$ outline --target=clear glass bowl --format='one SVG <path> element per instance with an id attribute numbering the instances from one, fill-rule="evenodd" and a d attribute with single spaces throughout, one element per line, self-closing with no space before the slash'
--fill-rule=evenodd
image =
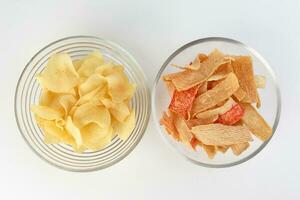
<path id="1" fill-rule="evenodd" d="M 262 142 L 258 139 L 255 138 L 248 149 L 240 155 L 236 156 L 229 150 L 224 154 L 218 152 L 214 159 L 209 159 L 203 149 L 199 149 L 196 151 L 191 150 L 190 148 L 180 142 L 175 141 L 165 130 L 159 123 L 159 119 L 161 118 L 163 111 L 166 111 L 170 102 L 170 98 L 162 79 L 162 75 L 178 71 L 179 70 L 169 65 L 172 64 L 184 65 L 192 61 L 198 52 L 208 53 L 216 48 L 227 54 L 236 55 L 249 55 L 252 57 L 255 74 L 260 74 L 266 76 L 267 83 L 266 88 L 259 90 L 262 105 L 259 111 L 261 114 L 273 129 L 273 135 L 276 130 L 280 118 L 281 104 L 280 92 L 275 75 L 268 62 L 253 49 L 235 40 L 217 37 L 213 37 L 209 38 L 205 38 L 193 41 L 183 46 L 174 52 L 163 64 L 157 75 L 154 87 L 152 91 L 152 114 L 161 135 L 165 140 L 169 144 L 181 155 L 196 164 L 206 167 L 220 168 L 233 166 L 245 162 L 259 153 L 268 143 L 272 137 L 268 141 Z"/>
<path id="2" fill-rule="evenodd" d="M 132 151 L 142 138 L 149 120 L 150 112 L 150 93 L 147 84 L 146 78 L 141 68 L 133 57 L 126 51 L 118 45 L 106 40 L 97 37 L 85 36 L 74 36 L 61 39 L 50 44 L 39 51 L 29 62 L 26 66 L 21 75 L 18 82 L 15 94 L 15 116 L 20 131 L 24 139 L 35 153 L 49 163 L 62 169 L 72 171 L 81 171 L 79 172 L 98 170 L 111 166 L 124 158 Z M 74 59 L 80 59 L 96 49 L 100 51 L 104 55 L 105 59 L 110 60 L 123 65 L 126 73 L 130 81 L 137 84 L 137 89 L 132 101 L 132 105 L 136 112 L 136 126 L 129 138 L 125 142 L 116 137 L 112 141 L 109 146 L 101 150 L 94 152 L 84 152 L 83 154 L 75 153 L 70 146 L 60 144 L 48 145 L 43 142 L 44 137 L 42 131 L 37 125 L 33 115 L 30 110 L 30 105 L 38 103 L 41 92 L 41 88 L 36 80 L 35 75 L 43 71 L 49 57 L 53 54 L 63 52 L 67 53 Z"/>

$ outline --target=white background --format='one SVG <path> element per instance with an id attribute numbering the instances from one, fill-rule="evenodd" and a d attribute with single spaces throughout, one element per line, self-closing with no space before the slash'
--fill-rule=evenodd
<path id="1" fill-rule="evenodd" d="M 0 124 L 1 129 L 0 150 L 1 154 L 0 167 L 0 199 L 128 199 L 300 199 L 300 134 L 299 130 L 300 80 L 300 0 L 282 1 L 278 0 L 220 1 L 163 1 L 159 0 L 113 1 L 34 1 L 0 1 L 0 67 L 1 71 L 0 98 Z M 174 153 L 164 142 L 157 132 L 151 119 L 144 137 L 139 145 L 126 159 L 107 169 L 91 173 L 76 173 L 63 171 L 49 165 L 36 156 L 24 142 L 16 126 L 13 107 L 15 87 L 19 76 L 26 63 L 40 49 L 49 43 L 63 37 L 83 34 L 103 37 L 118 43 L 134 55 L 146 74 L 151 88 L 157 72 L 164 61 L 175 49 L 192 40 L 210 36 L 223 36 L 242 41 L 260 52 L 270 63 L 279 78 L 283 103 L 281 119 L 277 132 L 266 148 L 254 158 L 241 165 L 224 169 L 208 169 L 191 164 Z"/>

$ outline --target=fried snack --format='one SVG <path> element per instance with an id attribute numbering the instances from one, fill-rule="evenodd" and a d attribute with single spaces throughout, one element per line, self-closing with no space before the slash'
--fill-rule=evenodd
<path id="1" fill-rule="evenodd" d="M 186 122 L 181 116 L 176 116 L 174 120 L 174 124 L 179 134 L 179 137 L 182 142 L 186 143 L 190 143 L 191 139 L 192 141 L 193 135 Z"/>
<path id="2" fill-rule="evenodd" d="M 233 153 L 237 156 L 244 152 L 250 145 L 249 142 L 245 142 L 245 143 L 234 144 L 230 146 L 231 149 Z"/>
<path id="3" fill-rule="evenodd" d="M 241 101 L 245 98 L 246 94 L 246 92 L 240 87 L 239 86 L 238 90 L 233 93 L 233 96 L 238 100 L 236 101 Z"/>
<path id="4" fill-rule="evenodd" d="M 218 50 L 214 50 L 202 64 L 201 62 L 201 67 L 197 70 L 192 70 L 188 69 L 181 72 L 176 73 L 171 76 L 167 77 L 171 79 L 175 86 L 178 91 L 186 90 L 199 84 L 202 83 L 208 79 L 220 65 L 221 65 L 230 61 L 225 59 L 224 60 L 224 55 L 220 52 Z"/>
<path id="5" fill-rule="evenodd" d="M 198 85 L 184 91 L 179 91 L 175 90 L 173 94 L 173 96 L 171 102 L 169 106 L 169 110 L 181 116 L 186 119 L 189 118 L 190 111 L 192 107 L 192 104 L 197 93 L 199 86 L 200 85 Z"/>
<path id="6" fill-rule="evenodd" d="M 209 57 L 205 54 L 200 54 L 202 53 L 198 54 L 192 63 L 186 66 L 188 67 L 185 68 L 189 69 L 194 70 L 199 70 L 201 66 L 201 63 L 207 59 Z"/>
<path id="7" fill-rule="evenodd" d="M 214 108 L 198 113 L 196 116 L 197 119 L 211 121 L 211 124 L 219 118 L 219 115 L 221 115 L 225 113 L 230 110 L 233 106 L 237 104 L 232 98 L 229 98 L 224 104 L 218 107 Z M 206 119 L 215 119 L 214 121 L 208 120 Z"/>
<path id="8" fill-rule="evenodd" d="M 174 114 L 171 112 L 169 112 L 169 116 L 165 111 L 163 114 L 163 116 L 160 121 L 160 124 L 164 126 L 166 130 L 175 140 L 180 141 L 179 133 L 178 132 L 175 126 L 174 119 Z"/>
<path id="9" fill-rule="evenodd" d="M 259 88 L 265 88 L 266 84 L 266 77 L 261 75 L 255 75 L 254 78 L 256 87 Z"/>
<path id="10" fill-rule="evenodd" d="M 90 150 L 95 151 L 103 148 L 111 142 L 112 138 L 117 135 L 120 139 L 125 140 L 129 137 L 135 126 L 135 112 L 130 106 L 130 102 L 136 88 L 135 84 L 130 83 L 126 75 L 122 66 L 109 62 L 105 62 L 101 53 L 96 50 L 84 58 L 73 62 L 68 54 L 58 54 L 51 56 L 45 69 L 37 78 L 43 88 L 39 103 L 39 105 L 32 105 L 31 110 L 35 117 L 38 126 L 43 130 L 45 143 L 50 144 L 64 143 L 72 146 L 75 152 L 81 153 L 86 150 Z"/>
<path id="11" fill-rule="evenodd" d="M 67 93 L 71 91 L 79 82 L 79 76 L 76 71 L 72 63 L 72 61 L 70 57 L 66 54 L 56 54 L 52 56 L 51 56 L 45 69 L 41 74 L 37 76 L 37 80 L 38 80 L 42 87 L 53 92 L 60 93 Z"/>
<path id="12" fill-rule="evenodd" d="M 233 73 L 230 73 L 226 78 L 213 88 L 204 93 L 196 98 L 194 101 L 191 112 L 192 116 L 194 116 L 197 114 L 214 106 L 230 97 L 239 87 L 238 81 L 236 77 Z"/>
<path id="13" fill-rule="evenodd" d="M 263 141 L 265 141 L 269 139 L 271 137 L 272 133 L 272 129 L 266 122 L 263 118 L 257 111 L 254 107 L 247 103 L 241 103 L 241 105 L 244 109 L 244 115 L 242 118 L 243 123 L 245 124 L 254 135 Z"/>
<path id="14" fill-rule="evenodd" d="M 240 126 L 230 126 L 219 124 L 210 124 L 208 125 L 201 125 L 193 127 L 191 130 L 195 137 L 204 144 L 209 145 L 215 145 L 219 146 L 236 144 L 246 142 L 252 141 L 251 133 L 246 127 Z"/>
<path id="15" fill-rule="evenodd" d="M 168 91 L 170 97 L 172 98 L 173 96 L 173 94 L 176 89 L 173 83 L 171 82 L 173 81 L 165 80 L 164 81 L 165 85 Z"/>
<path id="16" fill-rule="evenodd" d="M 224 145 L 222 146 L 217 146 L 217 150 L 223 153 L 226 153 L 230 146 L 226 146 Z"/>
<path id="17" fill-rule="evenodd" d="M 232 125 L 239 121 L 242 117 L 244 115 L 244 111 L 242 107 L 238 104 L 235 104 L 231 109 L 224 113 L 220 115 L 217 121 L 219 123 L 226 125 Z"/>
<path id="18" fill-rule="evenodd" d="M 257 91 L 254 79 L 254 76 L 252 64 L 252 60 L 250 56 L 237 56 L 239 57 L 235 57 L 235 59 L 232 63 L 233 70 L 239 81 L 239 84 L 242 89 L 246 92 L 246 98 L 243 99 L 244 102 L 251 103 L 257 103 L 258 99 L 257 95 Z"/>
<path id="19" fill-rule="evenodd" d="M 210 145 L 201 144 L 203 145 L 202 146 L 205 151 L 210 159 L 213 159 L 215 156 L 217 152 L 217 150 L 216 146 Z"/>
<path id="20" fill-rule="evenodd" d="M 172 98 L 169 107 L 168 114 L 164 112 L 160 124 L 164 126 L 167 132 L 176 140 L 182 142 L 195 151 L 199 151 L 197 147 L 202 147 L 210 159 L 213 159 L 218 150 L 225 154 L 230 147 L 235 155 L 239 155 L 248 149 L 252 140 L 251 133 L 264 141 L 271 137 L 272 130 L 258 113 L 250 104 L 255 103 L 257 108 L 261 107 L 261 103 L 257 89 L 265 87 L 265 77 L 260 75 L 258 76 L 253 74 L 252 60 L 250 56 L 227 56 L 217 50 L 215 50 L 207 56 L 204 54 L 198 54 L 194 60 L 188 64 L 180 66 L 171 64 L 182 71 L 164 75 L 163 80 L 169 93 Z M 106 106 L 106 101 L 102 103 Z"/>

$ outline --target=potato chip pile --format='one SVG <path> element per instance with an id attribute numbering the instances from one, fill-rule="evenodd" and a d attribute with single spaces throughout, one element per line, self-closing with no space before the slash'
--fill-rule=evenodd
<path id="1" fill-rule="evenodd" d="M 123 140 L 127 139 L 135 127 L 135 112 L 130 105 L 130 101 L 134 94 L 136 85 L 129 82 L 122 66 L 109 62 L 105 62 L 101 52 L 95 51 L 82 59 L 73 61 L 68 54 L 61 53 L 51 56 L 44 71 L 36 77 L 42 87 L 42 96 L 41 94 L 39 105 L 32 105 L 31 109 L 35 116 L 38 125 L 43 130 L 45 143 L 50 144 L 64 143 L 72 146 L 75 152 L 82 152 L 86 150 L 96 151 L 107 146 L 116 135 Z"/>
<path id="2" fill-rule="evenodd" d="M 167 112 L 164 112 L 159 124 L 164 126 L 167 132 L 175 139 L 186 144 L 196 151 L 198 147 L 202 147 L 212 160 L 218 151 L 224 153 L 230 148 L 235 155 L 239 155 L 249 147 L 253 135 L 264 141 L 268 140 L 272 134 L 272 129 L 257 111 L 252 104 L 256 104 L 257 109 L 261 106 L 259 95 L 256 89 L 265 87 L 265 77 L 254 75 L 252 64 L 252 60 L 250 56 L 228 56 L 216 49 L 208 55 L 202 54 L 198 54 L 194 61 L 184 67 L 173 65 L 182 69 L 182 71 L 164 75 L 163 80 L 170 95 L 171 101 Z"/>

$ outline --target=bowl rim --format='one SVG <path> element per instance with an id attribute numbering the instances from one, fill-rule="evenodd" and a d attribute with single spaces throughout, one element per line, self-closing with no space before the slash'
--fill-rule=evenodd
<path id="1" fill-rule="evenodd" d="M 221 37 L 206 37 L 204 38 L 197 39 L 185 44 L 173 52 L 165 61 L 159 70 L 156 76 L 152 90 L 151 100 L 152 108 L 152 115 L 155 121 L 155 125 L 164 141 L 167 143 L 170 148 L 186 160 L 187 160 L 199 166 L 210 168 L 223 168 L 232 167 L 243 163 L 249 160 L 257 155 L 267 145 L 274 135 L 279 123 L 281 114 L 281 94 L 277 78 L 273 70 L 265 58 L 262 57 L 257 51 L 245 44 L 237 40 L 229 38 Z M 239 160 L 232 162 L 224 164 L 209 164 L 194 160 L 181 152 L 171 144 L 167 141 L 166 137 L 162 131 L 160 126 L 158 122 L 156 110 L 155 110 L 154 106 L 156 103 L 155 97 L 156 89 L 158 83 L 161 77 L 163 72 L 173 58 L 175 57 L 186 49 L 192 46 L 206 42 L 213 42 L 211 41 L 217 42 L 221 42 L 230 43 L 246 49 L 258 58 L 263 64 L 265 68 L 269 71 L 271 76 L 274 81 L 275 93 L 276 91 L 277 108 L 275 120 L 272 129 L 272 134 L 270 138 L 262 143 L 254 152 L 247 156 Z"/>
<path id="2" fill-rule="evenodd" d="M 104 169 L 112 166 L 119 162 L 128 156 L 137 146 L 140 142 L 144 135 L 148 127 L 149 122 L 151 114 L 151 94 L 147 78 L 141 66 L 133 56 L 126 50 L 122 47 L 116 43 L 98 36 L 82 35 L 74 35 L 72 36 L 64 37 L 56 40 L 48 44 L 39 50 L 32 56 L 26 64 L 19 76 L 16 86 L 14 97 L 14 113 L 16 122 L 20 133 L 22 137 L 25 142 L 36 155 L 50 165 L 62 170 L 72 172 L 92 172 Z M 27 69 L 35 58 L 41 54 L 42 52 L 46 50 L 52 46 L 64 41 L 70 40 L 71 39 L 94 39 L 113 47 L 117 49 L 121 52 L 136 66 L 143 76 L 143 79 L 145 83 L 146 94 L 147 94 L 146 98 L 148 102 L 147 107 L 148 112 L 146 114 L 144 126 L 141 128 L 140 133 L 135 142 L 126 151 L 126 152 L 116 159 L 111 162 L 107 164 L 102 166 L 85 169 L 78 169 L 65 167 L 55 163 L 47 159 L 32 146 L 26 138 L 21 127 L 21 123 L 17 115 L 17 104 L 19 88 L 22 79 Z"/>

